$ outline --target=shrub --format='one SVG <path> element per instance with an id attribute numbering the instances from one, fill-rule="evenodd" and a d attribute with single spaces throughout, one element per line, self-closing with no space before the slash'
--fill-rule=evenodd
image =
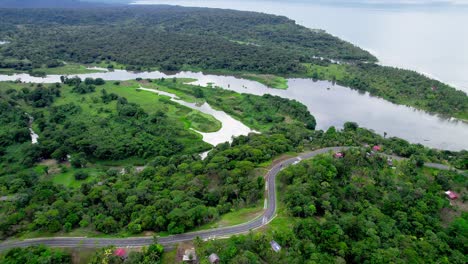
<path id="1" fill-rule="evenodd" d="M 78 171 L 74 173 L 74 176 L 76 180 L 84 180 L 88 178 L 89 176 L 90 175 L 86 172 L 82 171 Z"/>

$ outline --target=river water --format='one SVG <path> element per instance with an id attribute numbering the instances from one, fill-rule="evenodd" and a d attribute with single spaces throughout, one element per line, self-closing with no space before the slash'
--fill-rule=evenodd
<path id="1" fill-rule="evenodd" d="M 222 76 L 191 72 L 181 72 L 171 76 L 161 72 L 129 72 L 122 70 L 116 70 L 111 72 L 103 72 L 77 75 L 82 79 L 87 77 L 121 81 L 139 78 L 163 78 L 181 77 L 198 79 L 192 84 L 205 86 L 211 83 L 222 88 L 242 93 L 248 93 L 258 95 L 262 95 L 267 93 L 299 101 L 308 107 L 309 111 L 317 118 L 317 129 L 327 129 L 331 126 L 340 127 L 347 121 L 357 122 L 361 126 L 371 129 L 380 134 L 386 133 L 390 136 L 396 136 L 407 140 L 413 143 L 420 143 L 427 146 L 441 149 L 456 150 L 468 149 L 468 124 L 454 119 L 446 119 L 409 107 L 394 104 L 379 98 L 373 97 L 366 93 L 362 93 L 323 81 L 315 82 L 309 79 L 289 79 L 289 90 L 271 89 L 259 83 L 230 76 Z M 14 75 L 0 75 L 0 81 L 13 81 L 19 79 L 25 82 L 46 83 L 60 82 L 60 75 L 50 75 L 44 78 L 30 76 L 26 74 L 16 74 Z M 231 135 L 227 134 L 223 138 L 231 138 Z"/>
<path id="2" fill-rule="evenodd" d="M 220 111 L 214 109 L 207 103 L 200 105 L 193 103 L 186 102 L 177 98 L 178 97 L 174 95 L 163 91 L 145 88 L 141 87 L 140 90 L 142 90 L 162 95 L 169 96 L 171 100 L 180 104 L 207 114 L 211 115 L 222 123 L 222 128 L 216 132 L 212 132 L 208 133 L 197 131 L 196 132 L 202 135 L 204 141 L 214 146 L 226 142 L 232 142 L 232 137 L 236 137 L 242 135 L 247 135 L 255 131 L 251 129 L 239 121 L 233 118 L 224 112 Z M 202 158 L 204 158 L 206 154 L 202 154 Z"/>
<path id="3" fill-rule="evenodd" d="M 468 93 L 468 34 L 468 5 L 453 5 L 454 1 L 444 1 L 451 4 L 434 6 L 429 3 L 438 1 L 397 1 L 388 0 L 370 1 L 366 0 L 344 1 L 331 1 L 293 0 L 285 1 L 263 0 L 257 1 L 235 0 L 135 0 L 134 3 L 147 4 L 167 4 L 189 6 L 226 8 L 231 9 L 262 12 L 286 16 L 307 27 L 323 29 L 330 33 L 369 51 L 379 58 L 381 64 L 411 69 L 451 84 L 455 87 Z M 378 3 L 394 3 L 390 5 L 374 5 Z M 340 6 L 332 3 L 340 2 Z"/>

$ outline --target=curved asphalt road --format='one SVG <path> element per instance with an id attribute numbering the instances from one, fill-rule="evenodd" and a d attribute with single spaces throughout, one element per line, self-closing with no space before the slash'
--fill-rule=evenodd
<path id="1" fill-rule="evenodd" d="M 329 147 L 305 153 L 293 158 L 284 160 L 273 166 L 266 176 L 266 208 L 264 212 L 261 216 L 246 223 L 234 226 L 187 233 L 158 238 L 158 242 L 167 248 L 179 242 L 190 241 L 197 237 L 204 239 L 211 239 L 227 237 L 237 234 L 247 233 L 251 230 L 257 229 L 266 225 L 276 216 L 276 177 L 281 169 L 304 159 L 308 159 L 320 154 L 339 151 L 348 149 L 351 147 Z M 67 237 L 53 237 L 49 238 L 42 238 L 11 241 L 7 241 L 0 244 L 0 251 L 15 247 L 25 247 L 33 245 L 42 244 L 52 247 L 68 247 L 72 248 L 76 247 L 93 248 L 114 245 L 118 247 L 140 247 L 153 243 L 153 237 L 108 238 Z M 446 165 L 428 163 L 427 166 L 445 170 L 452 169 Z M 402 159 L 402 158 L 391 156 L 396 159 Z"/>

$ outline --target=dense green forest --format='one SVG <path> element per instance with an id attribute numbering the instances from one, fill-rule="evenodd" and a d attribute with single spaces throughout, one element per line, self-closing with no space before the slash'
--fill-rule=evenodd
<path id="1" fill-rule="evenodd" d="M 19 11 L 12 9 L 0 9 L 0 39 L 10 42 L 0 46 L 0 69 L 11 71 L 29 71 L 34 74 L 43 74 L 43 68 L 63 67 L 63 61 L 87 64 L 108 65 L 112 67 L 117 63 L 130 70 L 157 69 L 167 71 L 190 70 L 238 74 L 258 73 L 317 78 L 329 80 L 382 97 L 396 103 L 409 105 L 432 112 L 466 119 L 468 115 L 468 98 L 465 94 L 437 81 L 411 71 L 376 65 L 376 58 L 367 52 L 320 30 L 312 30 L 298 25 L 293 21 L 283 17 L 257 13 L 215 9 L 162 6 L 120 7 L 101 9 L 31 9 Z M 330 65 L 340 70 L 331 74 L 320 74 L 320 68 Z M 273 85 L 285 88 L 284 83 L 273 83 Z M 343 64 L 334 64 L 329 60 L 338 60 Z"/>
<path id="2" fill-rule="evenodd" d="M 206 102 L 217 109 L 219 109 L 240 120 L 249 127 L 262 132 L 268 131 L 272 126 L 283 122 L 291 124 L 296 123 L 304 125 L 309 129 L 315 129 L 316 123 L 315 118 L 311 115 L 306 106 L 297 101 L 282 98 L 278 96 L 274 96 L 267 94 L 259 96 L 248 94 L 239 94 L 235 92 L 212 86 L 206 87 L 189 85 L 182 82 L 177 82 L 160 79 L 149 83 L 141 83 L 144 87 L 162 90 L 168 92 L 175 94 L 187 101 L 199 102 Z"/>
<path id="3" fill-rule="evenodd" d="M 224 263 L 466 263 L 468 215 L 455 204 L 451 207 L 443 192 L 450 188 L 462 194 L 460 200 L 466 202 L 466 178 L 454 172 L 444 172 L 421 167 L 424 162 L 445 163 L 463 170 L 468 170 L 468 151 L 455 152 L 432 149 L 397 138 L 385 138 L 354 123 L 345 123 L 343 130 L 315 131 L 316 120 L 302 103 L 276 96 L 241 94 L 219 88 L 190 85 L 186 79 L 142 79 L 123 81 L 71 78 L 63 76 L 58 84 L 33 84 L 0 81 L 0 239 L 51 236 L 120 236 L 177 234 L 202 228 L 228 214 L 247 208 L 261 207 L 265 188 L 264 176 L 275 159 L 327 146 L 358 146 L 339 159 L 326 155 L 286 168 L 279 176 L 281 195 L 279 216 L 265 232 L 214 241 L 195 241 L 201 257 L 217 252 Z M 466 94 L 415 72 L 375 64 L 376 58 L 367 52 L 320 30 L 307 29 L 284 17 L 241 11 L 163 6 L 146 7 L 116 7 L 104 9 L 0 9 L 0 41 L 8 41 L 0 46 L 0 72 L 27 72 L 39 76 L 64 69 L 86 71 L 83 65 L 95 65 L 132 70 L 196 70 L 235 74 L 286 89 L 284 77 L 306 77 L 330 81 L 379 96 L 396 103 L 411 105 L 429 111 L 468 119 L 468 98 Z M 215 146 L 205 143 L 197 132 L 215 132 L 222 126 L 214 117 L 171 101 L 168 97 L 143 91 L 141 87 L 169 92 L 188 102 L 208 103 L 214 108 L 225 112 L 260 133 L 252 133 Z M 13 249 L 0 256 L 1 263 L 70 263 L 69 253 L 42 247 Z M 155 244 L 139 252 L 133 252 L 125 263 L 160 263 L 163 256 L 162 247 Z M 386 158 L 370 153 L 372 145 L 380 145 L 383 153 L 401 155 L 409 160 L 389 164 Z M 101 263 L 114 248 L 103 248 L 92 259 L 92 263 Z M 274 253 L 268 245 L 273 238 L 283 246 L 281 253 Z M 36 144 L 31 141 L 30 127 L 40 136 Z M 122 259 L 110 257 L 108 263 L 122 263 Z M 203 160 L 199 154 L 209 150 L 209 154 Z"/>
<path id="4" fill-rule="evenodd" d="M 62 78 L 63 83 L 46 86 L 3 82 L 0 89 L 2 108 L 9 111 L 1 111 L 2 147 L 0 182 L 2 187 L 1 194 L 10 198 L 1 205 L 1 231 L 3 237 L 32 231 L 51 232 L 68 232 L 75 229 L 90 232 L 137 234 L 147 229 L 157 232 L 181 233 L 216 219 L 223 214 L 239 208 L 255 205 L 263 196 L 263 178 L 255 172 L 258 167 L 283 153 L 324 146 L 339 145 L 373 144 L 378 143 L 399 155 L 426 160 L 447 160 L 462 167 L 465 153 L 439 152 L 396 139 L 384 139 L 351 123 L 346 125 L 346 133 L 332 130 L 314 132 L 315 120 L 300 103 L 273 96 L 255 96 L 188 85 L 176 79 L 144 80 L 123 83 L 117 82 L 112 83 L 97 79 Z M 235 138 L 233 142 L 219 145 L 203 160 L 197 155 L 210 147 L 191 131 L 184 116 L 191 111 L 160 96 L 137 90 L 140 85 L 173 92 L 188 100 L 203 100 L 209 102 L 264 133 Z M 33 127 L 40 136 L 38 144 L 31 144 L 28 129 L 29 118 L 24 112 L 30 113 L 34 118 Z M 149 165 L 142 173 L 127 167 L 125 175 L 117 169 L 132 165 Z M 50 165 L 43 160 L 54 159 L 59 165 Z M 68 176 L 71 182 L 63 182 Z"/>
<path id="5" fill-rule="evenodd" d="M 25 248 L 14 248 L 7 251 L 0 255 L 0 262 L 4 264 L 36 264 L 40 263 L 47 264 L 68 264 L 75 263 L 98 264 L 108 263 L 109 264 L 119 264 L 123 263 L 128 264 L 159 264 L 163 263 L 164 249 L 162 245 L 158 244 L 152 244 L 147 247 L 145 247 L 140 250 L 129 250 L 123 258 L 115 254 L 116 248 L 112 246 L 98 249 L 92 255 L 74 259 L 73 254 L 69 254 L 69 250 L 51 249 L 44 246 L 33 246 Z"/>
<path id="6" fill-rule="evenodd" d="M 60 250 L 53 250 L 44 246 L 33 246 L 35 247 L 21 248 L 16 248 L 9 250 L 1 255 L 0 256 L 0 262 L 6 264 L 28 264 L 45 263 L 68 264 L 72 264 L 72 259 L 70 255 Z"/>
<path id="7" fill-rule="evenodd" d="M 35 230 L 54 233 L 76 229 L 86 232 L 116 233 L 123 231 L 134 235 L 146 230 L 158 232 L 181 233 L 216 219 L 221 215 L 235 209 L 256 204 L 262 195 L 263 179 L 253 172 L 256 166 L 288 151 L 294 151 L 313 131 L 316 122 L 305 107 L 297 102 L 277 97 L 241 95 L 233 92 L 211 95 L 208 88 L 187 85 L 176 79 L 147 80 L 107 83 L 100 79 L 62 78 L 62 83 L 45 86 L 40 84 L 0 83 L 1 108 L 7 110 L 0 113 L 2 139 L 0 165 L 1 196 L 10 197 L 2 203 L 0 228 L 3 237 Z M 164 97 L 137 90 L 140 85 L 155 86 L 161 89 L 185 91 L 187 97 L 210 100 L 235 98 L 240 121 L 254 124 L 264 133 L 249 137 L 241 137 L 215 148 L 203 162 L 198 154 L 210 148 L 191 128 L 201 118 L 205 126 L 213 121 L 201 115 L 195 120 L 190 119 L 196 112 Z M 38 144 L 31 144 L 28 127 L 30 119 L 26 111 L 34 118 L 33 127 L 40 136 Z M 127 166 L 148 164 L 147 168 L 140 173 Z M 283 124 L 286 117 L 291 121 L 283 128 L 292 133 L 281 132 L 276 127 Z M 253 110 L 263 112 L 252 122 Z M 121 168 L 128 172 L 122 175 Z M 68 177 L 70 182 L 63 181 Z"/>
<path id="8" fill-rule="evenodd" d="M 228 239 L 205 242 L 197 241 L 200 255 L 205 257 L 214 252 L 219 255 L 223 263 L 461 263 L 467 263 L 468 215 L 465 211 L 461 215 L 455 205 L 452 210 L 449 201 L 445 197 L 444 191 L 448 189 L 464 190 L 466 200 L 466 177 L 452 172 L 432 171 L 418 167 L 416 162 L 406 161 L 388 166 L 386 158 L 378 155 L 367 156 L 366 151 L 355 149 L 344 152 L 344 158 L 337 159 L 327 155 L 299 163 L 284 170 L 279 177 L 282 203 L 284 208 L 280 213 L 281 221 L 273 222 L 268 232 L 251 234 Z M 277 254 L 270 248 L 270 242 L 274 238 L 283 248 Z M 444 214 L 455 214 L 453 221 L 448 223 Z"/>
<path id="9" fill-rule="evenodd" d="M 12 40 L 2 51 L 4 67 L 13 66 L 19 69 L 27 69 L 43 65 L 51 67 L 60 66 L 62 60 L 88 63 L 110 60 L 139 68 L 158 67 L 163 70 L 178 70 L 186 66 L 209 70 L 217 69 L 277 73 L 297 72 L 304 68 L 300 63 L 310 61 L 315 56 L 354 61 L 375 61 L 374 57 L 359 48 L 321 31 L 314 31 L 297 25 L 288 18 L 255 13 L 226 10 L 161 6 L 152 7 L 113 8 L 88 10 L 32 9 L 24 10 L 20 13 L 11 9 L 0 10 L 0 15 L 4 18 L 0 25 L 0 33 L 4 39 Z M 14 59 L 28 61 L 18 61 L 15 66 Z"/>
<path id="10" fill-rule="evenodd" d="M 382 97 L 394 103 L 404 104 L 428 111 L 457 117 L 468 121 L 468 98 L 463 91 L 454 90 L 452 87 L 439 81 L 431 79 L 417 72 L 390 67 L 359 63 L 355 65 L 341 65 L 324 62 L 320 65 L 309 65 L 308 76 L 314 79 L 323 79 L 331 81 L 344 86 L 351 87 L 360 91 L 368 92 L 371 94 Z"/>

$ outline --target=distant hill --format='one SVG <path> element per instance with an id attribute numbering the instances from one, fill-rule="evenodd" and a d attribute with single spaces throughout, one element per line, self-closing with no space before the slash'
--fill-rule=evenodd
<path id="1" fill-rule="evenodd" d="M 0 8 L 66 8 L 89 7 L 93 7 L 101 5 L 105 5 L 101 3 L 94 3 L 76 0 L 0 0 Z"/>

